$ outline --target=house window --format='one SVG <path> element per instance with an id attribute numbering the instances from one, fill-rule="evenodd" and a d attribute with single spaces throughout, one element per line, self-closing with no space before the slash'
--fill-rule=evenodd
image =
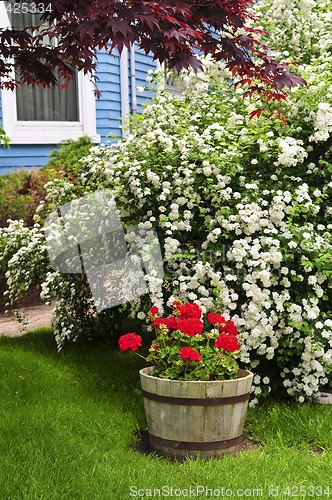
<path id="1" fill-rule="evenodd" d="M 181 87 L 180 89 L 175 78 L 170 74 L 166 74 L 165 77 L 165 90 L 166 90 L 171 93 L 176 95 L 181 96 L 182 92 Z"/>
<path id="2" fill-rule="evenodd" d="M 83 135 L 88 135 L 97 142 L 101 139 L 96 133 L 96 122 L 95 99 L 93 91 L 93 85 L 88 76 L 78 73 L 67 88 L 61 88 L 61 79 L 59 79 L 60 86 L 45 88 L 41 85 L 32 86 L 25 84 L 17 87 L 14 91 L 2 90 L 3 122 L 3 127 L 13 144 L 54 144 L 67 139 L 76 139 Z M 40 24 L 40 15 L 34 13 L 18 11 L 17 10 L 10 12 L 9 8 L 4 5 L 9 2 L 0 2 L 0 11 L 1 27 L 12 26 L 21 29 L 28 26 L 34 26 Z M 7 22 L 2 21 L 7 17 Z M 20 75 L 15 75 L 18 79 Z"/>
<path id="3" fill-rule="evenodd" d="M 54 87 L 46 88 L 24 84 L 16 89 L 16 95 L 17 121 L 67 121 L 72 122 L 79 121 L 79 114 L 77 98 L 77 86 L 75 81 L 70 87 L 63 89 L 59 87 Z"/>
<path id="4" fill-rule="evenodd" d="M 53 86 L 46 88 L 40 85 L 34 86 L 23 84 L 16 89 L 17 121 L 79 121 L 79 114 L 77 98 L 77 76 L 74 82 L 68 87 L 63 89 Z M 38 26 L 41 22 L 41 14 L 20 11 L 18 9 L 8 13 L 11 26 L 20 29 L 30 26 Z M 60 80 L 60 85 L 65 82 Z M 18 80 L 20 75 L 17 75 Z"/>

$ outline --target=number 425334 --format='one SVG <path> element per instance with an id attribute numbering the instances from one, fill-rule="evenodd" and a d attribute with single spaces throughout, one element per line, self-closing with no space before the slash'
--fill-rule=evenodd
<path id="1" fill-rule="evenodd" d="M 5 2 L 5 7 L 7 12 L 16 14 L 21 13 L 42 14 L 46 12 L 52 12 L 52 3 L 45 4 L 47 3 L 23 2 L 14 2 L 16 3 L 9 2 Z"/>
<path id="2" fill-rule="evenodd" d="M 332 492 L 332 488 L 328 487 L 318 486 L 293 485 L 295 486 L 287 486 L 283 491 L 283 495 L 291 497 L 311 497 L 315 498 L 322 497 L 329 497 Z"/>

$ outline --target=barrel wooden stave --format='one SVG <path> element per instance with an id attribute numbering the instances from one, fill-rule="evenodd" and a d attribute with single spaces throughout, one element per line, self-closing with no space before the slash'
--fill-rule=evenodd
<path id="1" fill-rule="evenodd" d="M 157 378 L 150 375 L 153 370 L 153 366 L 140 370 L 142 390 L 147 394 L 144 401 L 150 441 L 153 449 L 169 457 L 181 459 L 187 456 L 196 456 L 200 455 L 207 458 L 220 457 L 226 453 L 231 454 L 237 452 L 241 445 L 244 423 L 248 404 L 248 400 L 219 405 L 209 405 L 217 398 L 231 398 L 238 397 L 242 399 L 249 396 L 253 374 L 245 370 L 239 370 L 238 378 L 234 380 L 222 381 L 181 381 Z M 178 398 L 204 400 L 198 404 L 181 404 Z M 176 404 L 163 401 L 163 397 L 176 399 Z M 150 400 L 148 395 L 161 397 L 159 401 Z"/>

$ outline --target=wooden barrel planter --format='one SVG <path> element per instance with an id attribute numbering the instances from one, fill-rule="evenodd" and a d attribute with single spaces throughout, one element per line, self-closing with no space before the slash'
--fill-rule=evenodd
<path id="1" fill-rule="evenodd" d="M 239 370 L 237 379 L 222 381 L 182 381 L 158 378 L 150 375 L 155 367 L 148 367 L 140 370 L 140 375 L 150 443 L 153 450 L 171 458 L 182 459 L 187 456 L 220 457 L 225 454 L 237 453 L 243 441 L 243 430 L 245 417 L 247 410 L 253 376 L 251 372 L 244 370 Z"/>

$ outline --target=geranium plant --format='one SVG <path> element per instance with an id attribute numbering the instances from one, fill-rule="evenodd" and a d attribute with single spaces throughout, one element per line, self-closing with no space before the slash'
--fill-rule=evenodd
<path id="1" fill-rule="evenodd" d="M 156 332 L 156 338 L 151 344 L 148 355 L 145 359 L 150 362 L 156 367 L 151 375 L 163 378 L 182 380 L 224 380 L 236 378 L 239 366 L 236 359 L 239 355 L 240 345 L 238 338 L 238 330 L 232 321 L 226 321 L 223 315 L 209 312 L 204 321 L 202 309 L 195 303 L 183 303 L 176 301 L 173 305 L 172 314 L 168 317 L 160 317 L 158 308 L 154 306 L 150 309 L 148 317 Z M 142 337 L 131 331 L 119 338 L 119 347 L 122 352 L 129 350 L 136 352 L 138 348 L 142 346 Z"/>

